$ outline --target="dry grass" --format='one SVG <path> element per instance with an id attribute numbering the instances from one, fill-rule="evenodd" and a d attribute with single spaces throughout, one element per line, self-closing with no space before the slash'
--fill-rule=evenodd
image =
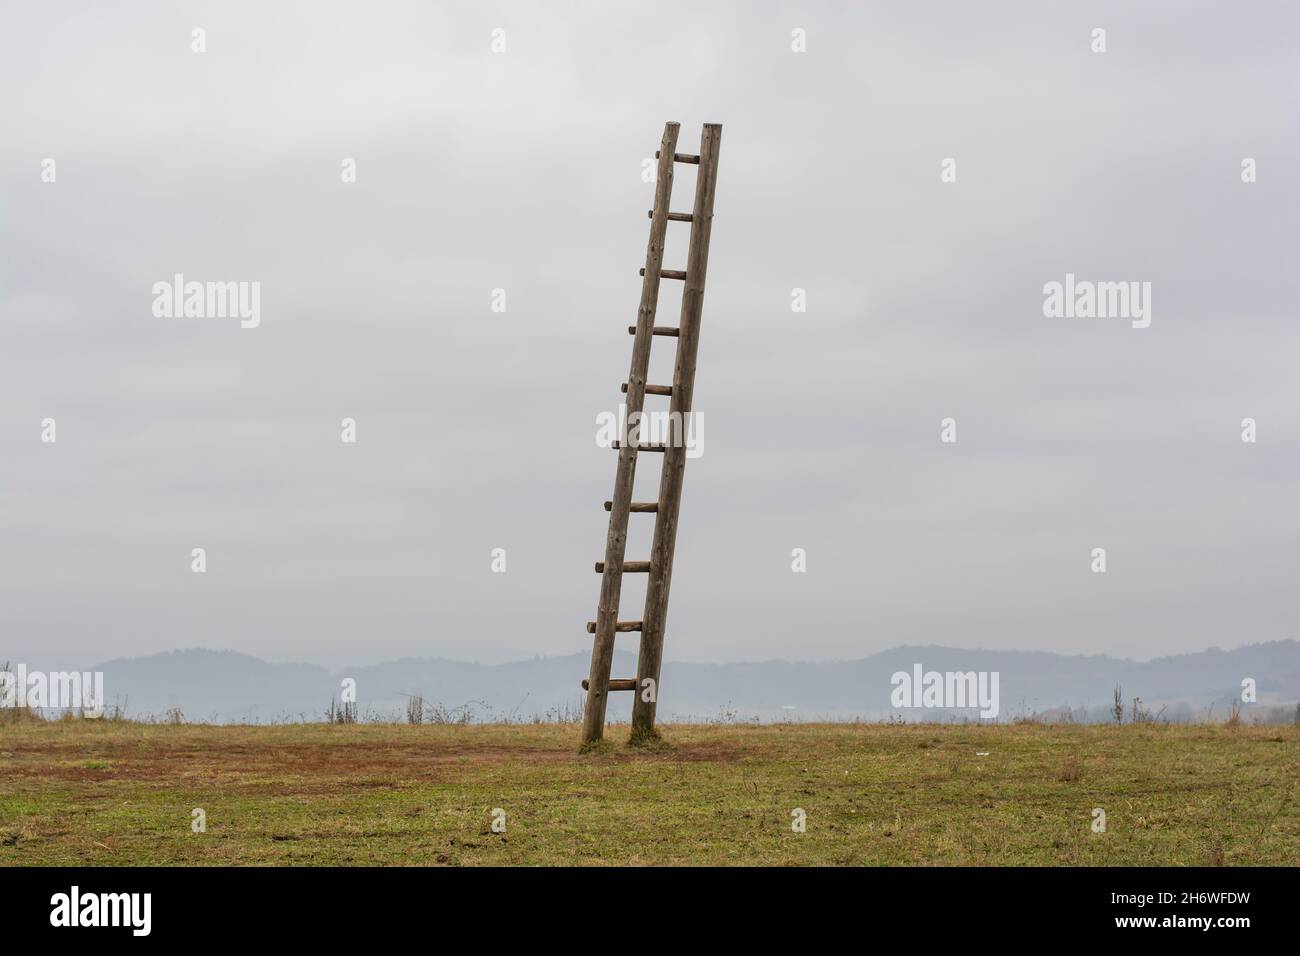
<path id="1" fill-rule="evenodd" d="M 30 721 L 5 725 L 0 736 L 0 864 L 873 864 L 1112 865 L 1300 864 L 1300 728 L 1022 724 L 1010 726 L 890 725 L 671 726 L 659 748 L 631 750 L 619 742 L 588 755 L 577 754 L 578 728 L 570 725 L 465 726 L 344 724 L 255 727 Z M 191 810 L 206 810 L 207 833 L 191 832 Z M 807 811 L 807 832 L 791 832 L 791 810 Z M 1094 807 L 1106 810 L 1107 833 L 1091 832 Z M 493 808 L 506 810 L 506 833 L 491 830 Z"/>

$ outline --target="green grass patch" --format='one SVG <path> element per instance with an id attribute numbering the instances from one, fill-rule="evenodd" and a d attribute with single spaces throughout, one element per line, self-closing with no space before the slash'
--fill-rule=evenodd
<path id="1" fill-rule="evenodd" d="M 82 721 L 10 723 L 0 746 L 0 865 L 333 864 L 1116 865 L 1300 865 L 1300 730 L 1292 727 L 1021 725 L 859 725 L 667 726 L 661 739 L 636 748 L 624 745 L 625 729 L 611 728 L 610 742 L 582 755 L 575 725 L 476 726 L 316 725 L 244 727 Z M 1095 808 L 1105 811 L 1106 832 L 1093 830 Z M 196 808 L 206 816 L 206 832 L 193 831 Z M 791 828 L 801 809 L 807 830 Z M 492 826 L 504 812 L 505 831 Z"/>

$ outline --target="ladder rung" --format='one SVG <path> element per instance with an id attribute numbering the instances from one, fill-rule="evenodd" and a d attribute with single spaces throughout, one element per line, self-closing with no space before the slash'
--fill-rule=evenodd
<path id="1" fill-rule="evenodd" d="M 638 451 L 649 452 L 656 452 L 660 453 L 665 452 L 667 446 L 662 443 L 644 443 L 638 442 L 634 449 Z M 622 449 L 622 443 L 615 441 L 611 444 L 614 449 Z"/>
<path id="2" fill-rule="evenodd" d="M 700 162 L 700 157 L 697 155 L 678 153 L 674 153 L 673 161 L 677 163 L 698 165 Z M 655 151 L 655 158 L 658 159 L 660 155 L 660 151 Z"/>
<path id="3" fill-rule="evenodd" d="M 658 507 L 658 502 L 631 502 L 629 510 L 633 513 L 657 513 Z M 612 511 L 612 501 L 604 501 L 603 506 L 605 511 Z"/>
<path id="4" fill-rule="evenodd" d="M 652 335 L 663 336 L 670 336 L 675 337 L 679 336 L 679 330 L 677 327 L 655 326 L 652 331 Z M 636 326 L 628 326 L 628 334 L 636 334 Z"/>
<path id="5" fill-rule="evenodd" d="M 668 221 L 685 222 L 693 222 L 693 214 L 687 213 L 667 212 Z M 648 209 L 648 218 L 653 219 L 654 211 Z"/>
<path id="6" fill-rule="evenodd" d="M 647 384 L 645 387 L 645 394 L 653 395 L 668 396 L 672 396 L 672 386 L 664 386 Z M 628 391 L 628 383 L 621 383 L 621 391 L 625 393 Z"/>
<path id="7" fill-rule="evenodd" d="M 623 571 L 626 573 L 648 573 L 650 570 L 650 561 L 625 561 L 623 565 Z M 595 571 L 598 573 L 603 573 L 605 569 L 605 562 L 595 562 Z"/>
<path id="8" fill-rule="evenodd" d="M 672 270 L 660 269 L 660 278 L 669 279 L 686 280 L 686 271 Z M 639 271 L 639 275 L 644 276 L 646 271 L 643 266 Z"/>
<path id="9" fill-rule="evenodd" d="M 640 631 L 642 627 L 642 621 L 618 621 L 615 626 L 615 632 L 629 632 Z M 587 624 L 587 632 L 595 634 L 596 629 L 596 622 L 590 620 Z"/>
<path id="10" fill-rule="evenodd" d="M 636 688 L 636 679 L 616 679 L 610 678 L 608 686 L 609 691 L 634 691 Z M 582 679 L 582 690 L 589 690 L 589 679 Z"/>

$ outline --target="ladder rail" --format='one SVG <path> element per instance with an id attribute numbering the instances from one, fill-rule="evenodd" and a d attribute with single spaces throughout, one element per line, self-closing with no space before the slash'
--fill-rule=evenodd
<path id="1" fill-rule="evenodd" d="M 628 521 L 633 492 L 637 450 L 624 434 L 620 447 L 611 507 L 584 718 L 583 745 L 592 744 L 603 736 L 620 598 Z M 643 409 L 667 229 L 679 124 L 670 121 L 665 127 L 659 150 L 654 207 L 652 211 L 640 303 L 638 308 L 626 400 L 628 416 Z"/>
<path id="2" fill-rule="evenodd" d="M 642 625 L 636 686 L 655 691 L 633 695 L 632 740 L 654 736 L 664 635 L 686 458 L 685 435 L 674 434 L 676 428 L 685 429 L 691 411 L 713 212 L 721 134 L 721 124 L 705 124 L 703 129 L 681 308 L 681 313 L 670 404 L 670 435 L 665 447 Z"/>

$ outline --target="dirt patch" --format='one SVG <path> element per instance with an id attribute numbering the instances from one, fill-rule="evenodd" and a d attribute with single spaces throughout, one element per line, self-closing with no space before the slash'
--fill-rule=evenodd
<path id="1" fill-rule="evenodd" d="M 737 763 L 745 757 L 745 752 L 737 746 L 721 741 L 710 741 L 675 746 L 671 751 L 664 755 L 668 759 L 686 762 L 702 762 L 728 764 Z"/>
<path id="2" fill-rule="evenodd" d="M 6 769 L 6 777 L 14 781 L 61 781 L 75 784 L 165 780 L 173 786 L 207 787 L 219 782 L 247 793 L 281 794 L 327 792 L 344 779 L 349 787 L 385 788 L 438 780 L 479 767 L 498 767 L 517 763 L 523 766 L 600 763 L 737 763 L 746 755 L 741 748 L 723 741 L 702 741 L 671 745 L 660 751 L 646 752 L 622 747 L 597 756 L 583 757 L 574 749 L 549 749 L 492 743 L 413 742 L 380 747 L 349 741 L 325 741 L 259 748 L 242 745 L 168 748 L 158 746 L 144 751 L 135 743 L 80 748 L 55 744 L 47 748 L 24 747 Z M 318 787 L 314 778 L 328 778 L 335 783 Z"/>

